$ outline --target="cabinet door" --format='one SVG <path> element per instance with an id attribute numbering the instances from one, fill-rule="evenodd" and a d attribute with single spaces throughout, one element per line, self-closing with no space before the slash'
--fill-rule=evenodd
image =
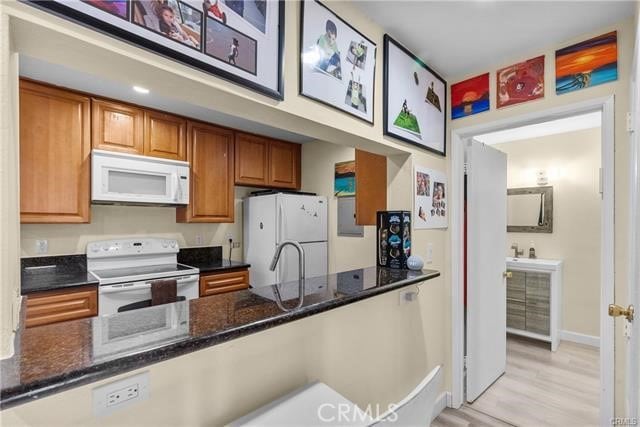
<path id="1" fill-rule="evenodd" d="M 183 222 L 234 223 L 234 182 L 233 178 L 234 152 L 233 132 L 201 123 L 189 122 L 187 126 L 187 157 L 191 167 L 190 194 L 190 204 L 186 207 L 176 208 L 176 221 Z"/>
<path id="2" fill-rule="evenodd" d="M 97 290 L 96 286 L 87 286 L 57 291 L 49 291 L 32 294 L 27 297 L 26 310 L 26 326 L 29 327 L 76 319 L 95 316 L 98 314 L 98 309 Z"/>
<path id="3" fill-rule="evenodd" d="M 299 189 L 301 185 L 300 172 L 300 159 L 301 153 L 299 144 L 290 143 L 279 141 L 271 140 L 269 144 L 269 176 L 268 185 L 272 187 L 295 189 Z"/>
<path id="4" fill-rule="evenodd" d="M 90 223 L 90 99 L 76 93 L 26 81 L 20 81 L 20 207 L 22 223 Z"/>
<path id="5" fill-rule="evenodd" d="M 269 141 L 264 138 L 248 134 L 236 133 L 235 140 L 235 184 L 239 185 L 256 186 L 260 186 L 264 187 L 268 186 L 268 175 L 269 171 L 268 164 L 268 159 Z"/>
<path id="6" fill-rule="evenodd" d="M 140 155 L 144 154 L 143 143 L 143 134 L 144 114 L 142 109 L 126 105 L 98 99 L 92 99 L 92 144 L 93 148 L 106 150 L 123 152 Z"/>
<path id="7" fill-rule="evenodd" d="M 201 276 L 200 281 L 200 297 L 235 291 L 249 288 L 249 273 L 247 269 L 239 271 L 206 275 Z"/>
<path id="8" fill-rule="evenodd" d="M 386 157 L 361 150 L 356 150 L 355 156 L 356 170 L 356 224 L 361 225 L 376 225 L 376 213 L 387 209 L 387 166 Z"/>
<path id="9" fill-rule="evenodd" d="M 550 274 L 546 273 L 526 272 L 526 330 L 532 332 L 546 335 L 550 335 Z"/>
<path id="10" fill-rule="evenodd" d="M 144 154 L 148 156 L 160 157 L 175 160 L 186 160 L 186 142 L 185 138 L 186 128 L 186 120 L 172 115 L 159 112 L 149 111 L 144 111 Z"/>

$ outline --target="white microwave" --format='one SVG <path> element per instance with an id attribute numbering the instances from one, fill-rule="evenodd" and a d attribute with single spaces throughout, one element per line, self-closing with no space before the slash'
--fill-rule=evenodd
<path id="1" fill-rule="evenodd" d="M 92 177 L 91 181 L 92 195 L 92 203 L 101 204 L 168 205 L 187 205 L 189 201 L 189 183 L 190 175 L 188 162 L 157 158 L 99 150 L 93 149 L 92 154 Z"/>

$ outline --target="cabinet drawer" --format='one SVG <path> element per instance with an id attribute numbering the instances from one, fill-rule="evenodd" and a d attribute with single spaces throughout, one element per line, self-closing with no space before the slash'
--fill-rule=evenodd
<path id="1" fill-rule="evenodd" d="M 81 287 L 70 290 L 50 291 L 32 294 L 27 297 L 26 310 L 26 326 L 29 327 L 88 317 L 96 316 L 98 312 L 98 307 L 97 290 L 95 286 Z"/>
<path id="2" fill-rule="evenodd" d="M 525 328 L 525 304 L 522 302 L 510 300 L 507 300 L 507 327 L 512 328 L 524 330 Z"/>
<path id="3" fill-rule="evenodd" d="M 249 287 L 249 274 L 248 270 L 242 270 L 225 273 L 221 273 L 206 275 L 200 277 L 200 297 L 246 289 Z"/>
<path id="4" fill-rule="evenodd" d="M 537 310 L 527 307 L 526 312 L 526 330 L 530 332 L 538 333 L 544 335 L 550 335 L 550 318 L 548 310 Z"/>
<path id="5" fill-rule="evenodd" d="M 512 277 L 507 279 L 507 299 L 515 300 L 523 302 L 525 301 L 525 281 L 526 273 L 519 271 L 512 271 Z"/>

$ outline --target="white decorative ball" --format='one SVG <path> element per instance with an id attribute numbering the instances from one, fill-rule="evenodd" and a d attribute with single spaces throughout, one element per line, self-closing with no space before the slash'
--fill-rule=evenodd
<path id="1" fill-rule="evenodd" d="M 424 265 L 424 261 L 419 256 L 411 255 L 407 260 L 407 267 L 412 270 L 420 270 L 422 269 Z"/>

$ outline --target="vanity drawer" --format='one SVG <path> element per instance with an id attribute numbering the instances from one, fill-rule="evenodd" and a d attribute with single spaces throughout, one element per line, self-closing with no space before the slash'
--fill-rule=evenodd
<path id="1" fill-rule="evenodd" d="M 525 302 L 525 293 L 526 273 L 519 271 L 512 271 L 512 277 L 507 279 L 507 290 L 506 288 L 507 299 L 515 300 Z"/>
<path id="2" fill-rule="evenodd" d="M 526 303 L 512 300 L 507 300 L 507 327 L 511 328 L 524 330 L 526 325 L 525 308 L 525 304 Z"/>
<path id="3" fill-rule="evenodd" d="M 200 297 L 208 296 L 223 293 L 246 289 L 249 287 L 249 271 L 245 269 L 236 271 L 221 273 L 217 273 L 206 275 L 202 275 L 200 278 Z"/>

